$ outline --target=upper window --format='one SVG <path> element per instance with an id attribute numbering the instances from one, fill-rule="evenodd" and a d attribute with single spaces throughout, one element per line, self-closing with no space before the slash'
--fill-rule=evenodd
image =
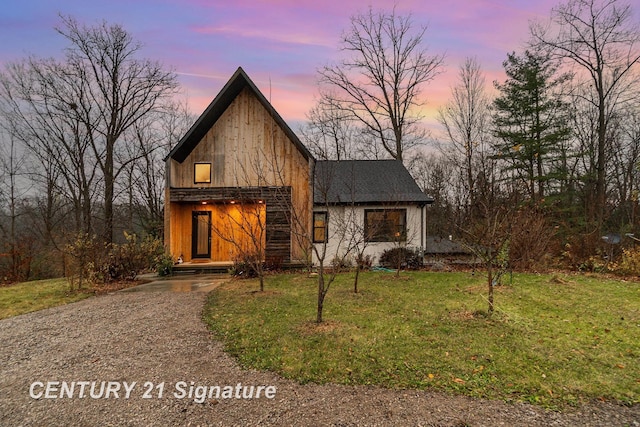
<path id="1" fill-rule="evenodd" d="M 365 210 L 365 232 L 366 240 L 370 242 L 392 242 L 405 241 L 407 236 L 406 221 L 406 209 L 377 209 L 373 210 Z"/>
<path id="2" fill-rule="evenodd" d="M 199 183 L 211 183 L 211 163 L 194 163 L 194 183 L 198 184 Z"/>
<path id="3" fill-rule="evenodd" d="M 313 243 L 324 243 L 327 239 L 328 234 L 327 217 L 327 212 L 313 212 Z"/>

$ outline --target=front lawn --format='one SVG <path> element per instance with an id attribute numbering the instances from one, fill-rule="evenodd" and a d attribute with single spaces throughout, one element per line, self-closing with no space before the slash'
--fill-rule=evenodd
<path id="1" fill-rule="evenodd" d="M 481 273 L 405 273 L 398 279 L 386 273 L 367 273 L 362 275 L 358 295 L 352 292 L 352 274 L 340 275 L 327 295 L 323 325 L 315 325 L 316 279 L 292 274 L 267 277 L 264 293 L 256 292 L 258 285 L 254 280 L 233 281 L 210 293 L 203 317 L 232 354 L 246 367 L 273 371 L 301 382 L 377 385 L 392 388 L 430 389 L 507 401 L 526 401 L 549 407 L 559 407 L 595 399 L 604 399 L 626 404 L 640 403 L 640 283 L 575 275 L 549 275 L 515 274 L 512 283 L 496 288 L 496 312 L 490 319 L 484 316 L 487 307 L 485 281 Z"/>
<path id="2" fill-rule="evenodd" d="M 8 286 L 0 287 L 0 319 L 69 303 L 81 300 L 91 295 L 86 292 L 70 292 L 68 283 L 66 279 L 51 279 L 19 283 Z"/>

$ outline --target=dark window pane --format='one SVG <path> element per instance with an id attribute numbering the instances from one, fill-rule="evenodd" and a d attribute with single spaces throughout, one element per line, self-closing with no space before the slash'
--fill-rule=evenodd
<path id="1" fill-rule="evenodd" d="M 376 242 L 387 242 L 402 241 L 406 240 L 406 209 L 379 209 L 377 210 L 365 210 L 365 230 L 367 241 Z"/>

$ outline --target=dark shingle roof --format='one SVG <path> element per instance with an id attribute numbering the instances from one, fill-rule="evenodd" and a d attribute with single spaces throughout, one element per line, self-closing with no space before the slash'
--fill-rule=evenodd
<path id="1" fill-rule="evenodd" d="M 432 203 L 433 199 L 422 192 L 401 161 L 391 160 L 347 160 L 345 161 L 317 161 L 315 168 L 314 193 L 314 203 L 322 205 L 327 204 L 373 204 L 408 203 L 427 204 Z"/>
<path id="2" fill-rule="evenodd" d="M 249 77 L 243 69 L 239 67 L 234 74 L 185 135 L 163 160 L 167 161 L 170 158 L 182 163 L 210 129 L 216 122 L 244 88 L 249 88 L 259 101 L 263 105 L 293 143 L 306 159 L 312 158 L 311 154 L 274 108 Z"/>
<path id="3" fill-rule="evenodd" d="M 470 254 L 471 251 L 458 242 L 444 237 L 438 236 L 428 236 L 426 242 L 426 248 L 425 253 L 431 255 L 451 255 Z"/>

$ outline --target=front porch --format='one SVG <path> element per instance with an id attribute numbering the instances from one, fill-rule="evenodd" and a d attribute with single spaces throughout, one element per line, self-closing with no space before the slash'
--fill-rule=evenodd
<path id="1" fill-rule="evenodd" d="M 263 187 L 237 188 L 228 188 L 184 189 L 168 188 L 169 202 L 165 211 L 165 243 L 174 258 L 180 257 L 185 263 L 177 270 L 221 270 L 229 267 L 237 260 L 247 255 L 253 256 L 257 254 L 266 260 L 278 259 L 281 264 L 291 261 L 291 229 L 288 212 L 290 208 L 291 194 L 289 187 Z"/>

